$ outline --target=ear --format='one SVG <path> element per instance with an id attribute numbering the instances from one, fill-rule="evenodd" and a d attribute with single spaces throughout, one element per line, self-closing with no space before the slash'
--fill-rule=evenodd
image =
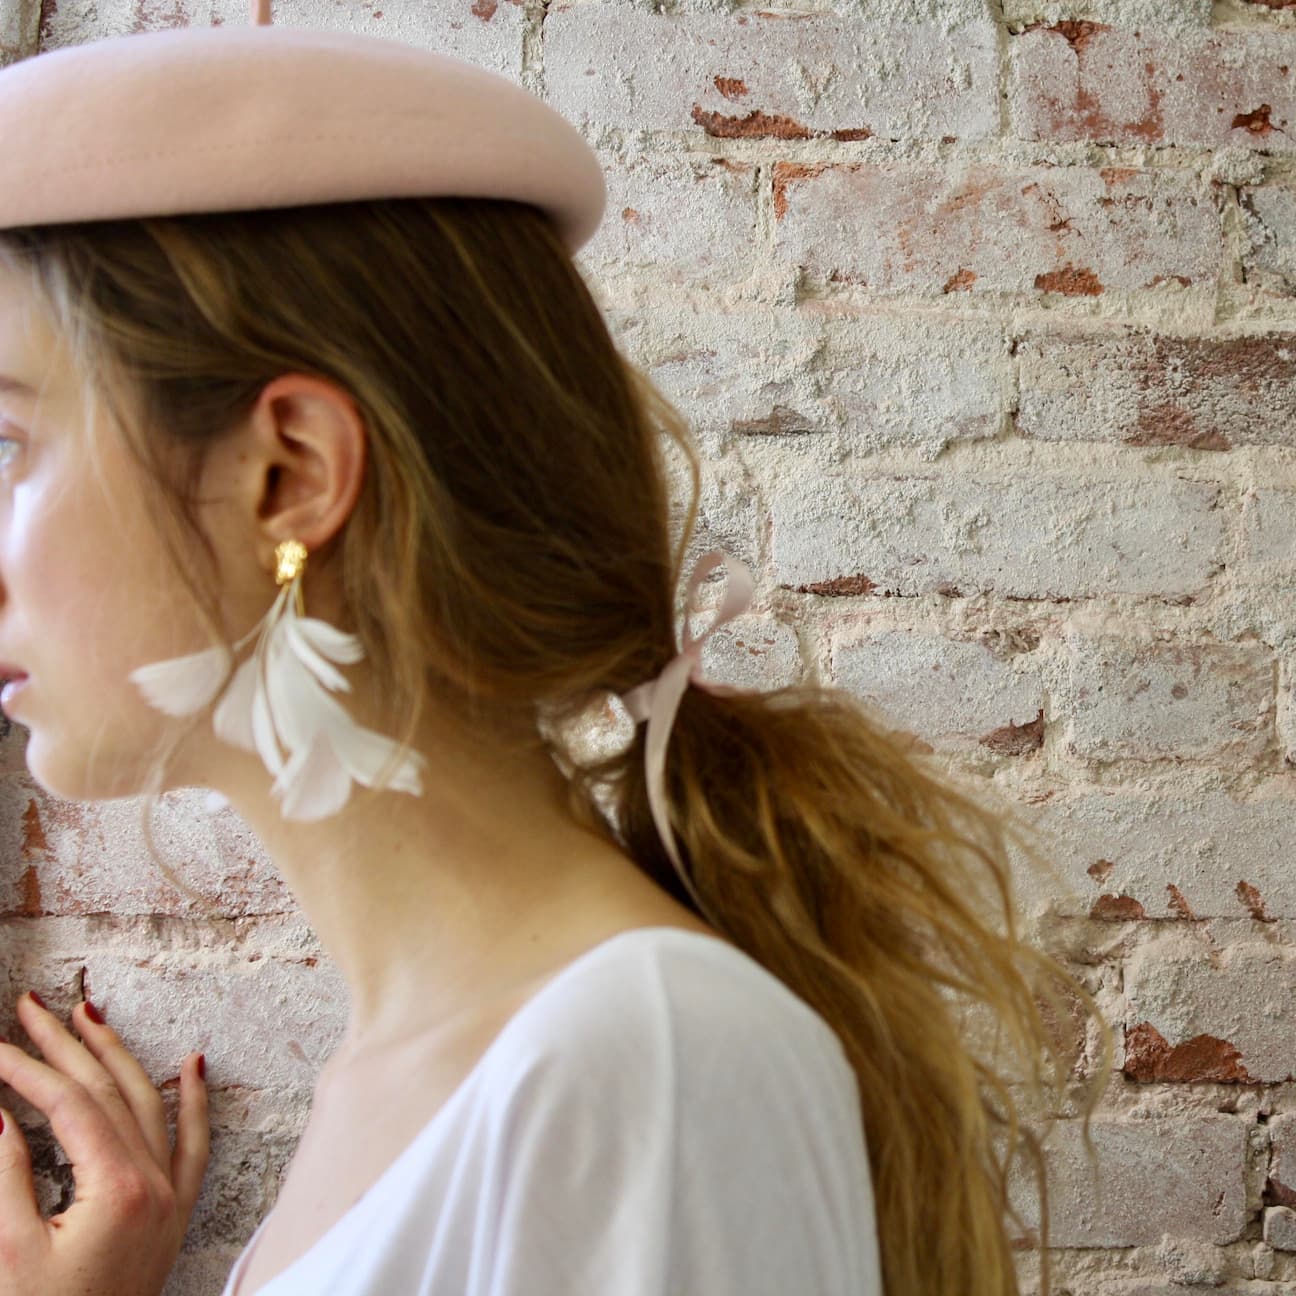
<path id="1" fill-rule="evenodd" d="M 339 534 L 354 508 L 363 482 L 368 430 L 353 397 L 344 388 L 327 379 L 301 374 L 286 374 L 267 384 L 248 418 L 246 436 L 240 448 L 240 476 L 252 489 L 257 531 L 257 555 L 264 568 L 272 569 L 275 546 L 287 538 L 299 539 L 312 555 Z"/>

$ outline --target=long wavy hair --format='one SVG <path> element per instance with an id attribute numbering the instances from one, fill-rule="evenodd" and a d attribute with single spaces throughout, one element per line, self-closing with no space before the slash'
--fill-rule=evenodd
<path id="1" fill-rule="evenodd" d="M 645 785 L 643 725 L 624 750 L 580 753 L 568 739 L 595 705 L 656 675 L 676 651 L 677 595 L 698 509 L 699 459 L 682 415 L 617 347 L 583 278 L 546 215 L 527 203 L 436 197 L 16 229 L 0 232 L 0 257 L 29 280 L 74 357 L 88 411 L 106 410 L 157 499 L 156 522 L 213 643 L 223 641 L 214 597 L 215 557 L 193 510 L 205 452 L 246 419 L 265 384 L 289 370 L 332 379 L 355 398 L 368 430 L 366 477 L 337 552 L 349 620 L 410 742 L 430 696 L 519 744 L 542 744 L 568 775 L 572 815 L 616 843 L 662 887 L 691 908 L 654 828 Z M 726 935 L 819 1012 L 838 1033 L 857 1076 L 886 1289 L 890 1296 L 1009 1296 L 1018 1292 L 1018 1253 L 1038 1249 L 1041 1293 L 1049 1293 L 1047 1169 L 1037 1124 L 1082 1109 L 1085 1146 L 1094 1160 L 1089 1123 L 1111 1070 L 1112 1035 L 1089 991 L 1063 965 L 1017 932 L 1009 842 L 1036 868 L 1050 867 L 1010 808 L 983 805 L 841 689 L 806 683 L 732 696 L 686 690 L 666 757 L 671 822 L 700 896 Z M 677 545 L 672 546 L 671 454 L 685 459 L 692 487 Z M 1013 1199 L 1018 1161 L 1032 1174 L 1040 1202 L 1036 1230 Z"/>

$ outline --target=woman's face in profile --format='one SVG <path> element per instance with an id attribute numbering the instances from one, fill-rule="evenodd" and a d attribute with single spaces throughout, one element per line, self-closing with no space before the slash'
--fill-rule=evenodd
<path id="1" fill-rule="evenodd" d="M 70 358 L 49 324 L 24 277 L 0 263 L 0 377 L 23 383 L 24 391 L 0 383 L 0 661 L 29 676 L 7 705 L 8 716 L 28 730 L 26 758 L 31 775 L 53 795 L 83 801 L 131 795 L 143 790 L 147 749 L 168 719 L 149 707 L 127 675 L 135 666 L 195 648 L 195 630 L 166 563 L 127 449 L 111 431 L 87 426 Z M 96 437 L 97 456 L 89 453 L 89 437 Z"/>

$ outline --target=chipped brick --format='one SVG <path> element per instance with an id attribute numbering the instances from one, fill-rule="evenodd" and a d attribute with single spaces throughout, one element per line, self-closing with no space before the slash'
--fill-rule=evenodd
<path id="1" fill-rule="evenodd" d="M 1100 883 L 1108 877 L 1115 867 L 1112 861 L 1104 859 L 1100 859 L 1087 867 L 1086 871 L 1091 878 Z"/>
<path id="2" fill-rule="evenodd" d="M 1166 890 L 1169 894 L 1168 904 L 1176 916 L 1191 921 L 1198 922 L 1203 920 L 1198 918 L 1177 886 L 1173 884 L 1167 884 Z"/>
<path id="3" fill-rule="evenodd" d="M 1233 129 L 1244 129 L 1255 136 L 1264 136 L 1276 129 L 1270 121 L 1271 105 L 1265 102 L 1252 112 L 1236 114 L 1230 123 Z"/>
<path id="4" fill-rule="evenodd" d="M 744 117 L 740 118 L 703 110 L 700 105 L 694 104 L 691 113 L 692 119 L 708 134 L 716 138 L 735 139 L 752 138 L 811 139 L 814 133 L 790 117 L 753 110 Z"/>
<path id="5" fill-rule="evenodd" d="M 876 587 L 875 583 L 862 574 L 858 574 L 824 581 L 795 586 L 796 592 L 832 596 L 844 596 L 861 595 L 871 593 Z"/>
<path id="6" fill-rule="evenodd" d="M 1059 293 L 1072 296 L 1085 295 L 1094 296 L 1103 294 L 1103 286 L 1092 270 L 1067 264 L 1060 269 L 1040 274 L 1035 277 L 1034 286 L 1042 291 Z"/>
<path id="7" fill-rule="evenodd" d="M 717 76 L 713 78 L 713 83 L 721 94 L 728 99 L 736 99 L 749 93 L 748 87 L 741 79 Z"/>
<path id="8" fill-rule="evenodd" d="M 1165 1081 L 1186 1082 L 1256 1083 L 1241 1064 L 1241 1053 L 1228 1041 L 1206 1034 L 1200 1034 L 1172 1047 L 1150 1023 L 1143 1022 L 1126 1031 L 1124 1074 L 1139 1082 Z"/>
<path id="9" fill-rule="evenodd" d="M 1135 898 L 1127 895 L 1103 894 L 1096 899 L 1090 909 L 1090 917 L 1101 920 L 1118 921 L 1141 919 L 1146 917 L 1144 906 Z"/>
<path id="10" fill-rule="evenodd" d="M 39 813 L 35 801 L 29 801 L 23 816 L 23 824 L 22 855 L 27 856 L 37 852 L 48 853 L 49 847 Z"/>
<path id="11" fill-rule="evenodd" d="M 1243 880 L 1239 880 L 1235 892 L 1239 899 L 1245 904 L 1253 919 L 1257 921 L 1270 923 L 1277 920 L 1265 913 L 1263 900 L 1257 888 Z"/>
<path id="12" fill-rule="evenodd" d="M 1010 723 L 992 731 L 979 740 L 982 746 L 1007 755 L 1020 755 L 1042 748 L 1044 740 L 1044 726 L 1042 708 L 1034 719 L 1021 725 Z"/>
<path id="13" fill-rule="evenodd" d="M 875 22 L 862 34 L 856 17 L 843 13 L 662 13 L 647 6 L 551 5 L 544 27 L 546 97 L 553 107 L 576 122 L 616 129 L 676 132 L 700 125 L 717 138 L 800 138 L 867 139 L 875 131 L 890 138 L 929 139 L 956 132 L 962 138 L 987 139 L 998 133 L 998 59 L 996 27 L 989 13 L 972 22 Z M 761 108 L 751 119 L 727 115 L 734 101 Z M 643 48 L 654 52 L 646 61 L 630 54 Z M 876 67 L 886 67 L 888 76 L 875 76 Z"/>

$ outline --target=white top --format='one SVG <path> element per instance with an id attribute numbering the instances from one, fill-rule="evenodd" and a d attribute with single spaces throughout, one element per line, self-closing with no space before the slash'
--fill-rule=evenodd
<path id="1" fill-rule="evenodd" d="M 454 1094 L 357 1203 L 302 1256 L 258 1291 L 257 1296 L 882 1296 L 873 1198 L 855 1078 L 836 1033 L 806 1003 L 744 952 L 710 935 L 655 926 L 620 932 L 565 966 L 507 1022 Z M 264 1222 L 237 1261 L 223 1296 L 229 1296 Z"/>

